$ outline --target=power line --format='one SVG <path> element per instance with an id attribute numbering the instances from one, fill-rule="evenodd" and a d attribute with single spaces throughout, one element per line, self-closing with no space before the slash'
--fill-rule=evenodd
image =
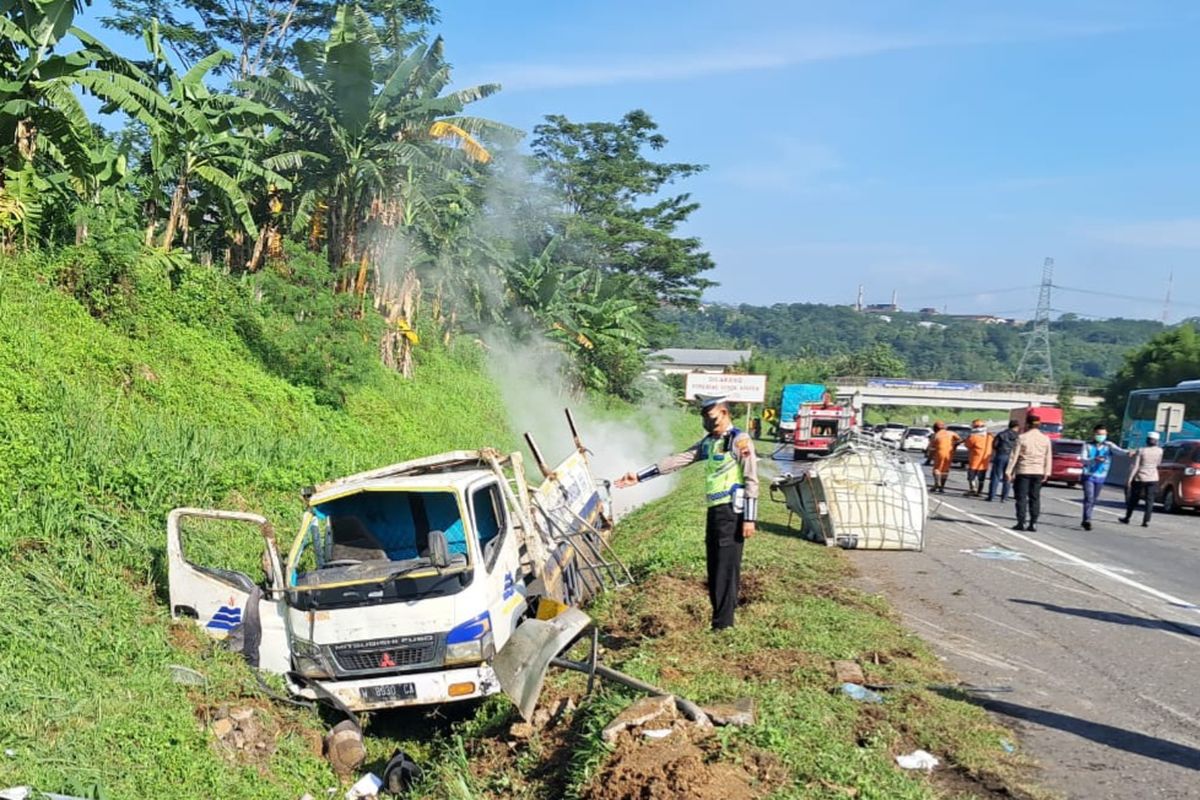
<path id="1" fill-rule="evenodd" d="M 1054 284 L 1052 288 L 1065 292 L 1075 293 L 1129 301 L 1147 303 L 1157 305 L 1162 302 L 1161 299 L 1155 298 L 1132 296 L 1127 294 L 1123 294 L 1071 287 Z M 1172 301 L 1172 305 L 1200 308 L 1200 304 L 1196 303 L 1181 303 L 1177 301 Z"/>

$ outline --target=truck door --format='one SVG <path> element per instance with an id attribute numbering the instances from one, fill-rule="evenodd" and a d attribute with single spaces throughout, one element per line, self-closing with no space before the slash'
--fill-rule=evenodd
<path id="1" fill-rule="evenodd" d="M 185 508 L 172 510 L 168 518 L 167 546 L 170 611 L 173 618 L 189 617 L 194 619 L 213 638 L 224 638 L 240 626 L 251 648 L 257 627 L 259 637 L 257 652 L 247 653 L 249 657 L 257 656 L 258 666 L 267 671 L 283 673 L 291 668 L 285 618 L 282 566 L 270 523 L 260 515 L 240 512 Z M 263 579 L 257 583 L 246 573 L 232 569 L 197 564 L 189 560 L 185 537 L 181 531 L 184 519 L 234 522 L 257 526 L 261 535 Z M 228 538 L 214 543 L 205 538 L 198 522 L 194 544 L 208 550 L 229 544 Z M 254 606 L 249 605 L 251 597 L 259 598 Z"/>
<path id="2" fill-rule="evenodd" d="M 519 542 L 511 529 L 511 521 L 507 513 L 499 486 L 493 481 L 475 487 L 471 490 L 469 499 L 472 524 L 482 562 L 477 568 L 476 574 L 484 586 L 485 601 L 493 626 L 495 644 L 498 650 L 507 641 L 517 621 L 524 611 L 526 588 L 522 573 Z"/>

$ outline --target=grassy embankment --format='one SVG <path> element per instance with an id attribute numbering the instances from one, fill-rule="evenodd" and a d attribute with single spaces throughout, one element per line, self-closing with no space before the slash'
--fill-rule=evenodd
<path id="1" fill-rule="evenodd" d="M 0 259 L 0 571 L 0 787 L 29 783 L 45 790 L 117 798 L 295 798 L 337 783 L 319 755 L 320 720 L 310 714 L 250 699 L 254 682 L 237 661 L 226 654 L 208 654 L 202 641 L 169 626 L 163 558 L 165 514 L 176 505 L 218 506 L 262 511 L 275 523 L 281 540 L 289 544 L 297 521 L 299 487 L 355 470 L 448 449 L 512 443 L 496 393 L 485 376 L 476 346 L 468 341 L 451 351 L 423 347 L 415 381 L 382 371 L 349 392 L 342 409 L 317 404 L 311 390 L 297 387 L 266 371 L 216 308 L 203 308 L 208 290 L 202 270 L 176 277 L 177 286 L 155 288 L 155 276 L 147 276 L 136 314 L 116 325 L 99 322 L 69 295 L 49 287 L 40 261 Z M 270 751 L 249 760 L 223 750 L 197 721 L 207 707 L 227 702 L 259 704 L 270 712 L 265 723 L 276 728 Z M 261 549 L 252 531 L 217 548 L 233 566 L 257 565 Z M 168 664 L 188 665 L 207 675 L 207 689 L 173 683 Z"/>

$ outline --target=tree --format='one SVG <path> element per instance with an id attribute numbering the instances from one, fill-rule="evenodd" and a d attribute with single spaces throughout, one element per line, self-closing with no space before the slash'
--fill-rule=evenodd
<path id="1" fill-rule="evenodd" d="M 107 109 L 124 111 L 152 128 L 165 110 L 162 101 L 139 70 L 72 25 L 76 8 L 73 0 L 0 1 L 0 81 L 0 191 L 8 227 L 18 220 L 27 239 L 48 204 L 71 197 L 93 203 L 100 187 L 124 170 L 124 160 L 97 142 L 94 131 L 76 93 L 85 91 L 105 101 Z M 68 33 L 84 46 L 63 55 L 55 50 Z"/>
<path id="2" fill-rule="evenodd" d="M 275 154 L 267 158 L 259 149 L 266 126 L 286 124 L 287 116 L 247 98 L 208 89 L 204 82 L 209 73 L 233 57 L 227 51 L 218 51 L 203 58 L 183 75 L 173 68 L 162 46 L 156 22 L 145 32 L 145 42 L 153 61 L 156 76 L 164 85 L 168 111 L 151 132 L 150 161 L 158 195 L 169 202 L 161 246 L 170 251 L 180 230 L 186 226 L 189 205 L 195 196 L 195 185 L 216 198 L 216 202 L 233 213 L 230 223 L 257 239 L 258 231 L 244 187 L 254 177 L 282 189 L 290 188 L 290 181 L 276 170 L 282 165 L 296 167 L 298 159 L 294 154 Z M 156 222 L 153 212 L 147 224 L 146 245 L 152 245 Z"/>
<path id="3" fill-rule="evenodd" d="M 241 3 L 204 0 L 110 0 L 115 14 L 101 19 L 105 26 L 133 36 L 142 34 L 147 19 L 160 20 L 164 38 L 186 67 L 221 49 L 232 50 L 238 77 L 242 79 L 271 72 L 275 66 L 290 64 L 294 45 L 330 28 L 334 23 L 339 5 L 338 0 L 263 0 Z M 437 12 L 430 0 L 364 0 L 359 4 L 374 22 L 381 36 L 396 49 L 406 44 L 405 27 L 436 22 Z"/>
<path id="4" fill-rule="evenodd" d="M 561 201 L 561 215 L 553 221 L 547 236 L 560 236 L 563 241 L 563 256 L 571 261 L 595 267 L 607 273 L 639 276 L 649 292 L 638 299 L 646 305 L 666 303 L 695 307 L 702 291 L 713 283 L 700 276 L 715 265 L 696 237 L 675 237 L 676 230 L 699 206 L 686 193 L 662 197 L 661 193 L 674 182 L 704 170 L 703 165 L 652 161 L 643 152 L 662 150 L 668 142 L 646 111 L 634 110 L 615 122 L 574 123 L 562 115 L 546 116 L 546 122 L 535 127 L 532 148 L 539 174 Z"/>
<path id="5" fill-rule="evenodd" d="M 1106 385 L 1103 394 L 1103 407 L 1110 424 L 1122 420 L 1129 392 L 1139 388 L 1173 386 L 1181 381 L 1200 377 L 1200 334 L 1195 324 L 1185 323 L 1158 334 L 1143 346 L 1128 353 L 1125 357 L 1124 364 Z"/>

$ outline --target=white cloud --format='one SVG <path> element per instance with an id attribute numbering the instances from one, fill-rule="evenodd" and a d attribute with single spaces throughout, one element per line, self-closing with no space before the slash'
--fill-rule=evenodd
<path id="1" fill-rule="evenodd" d="M 1091 228 L 1088 233 L 1092 238 L 1111 243 L 1138 247 L 1186 249 L 1200 249 L 1200 217 L 1163 220 L 1146 221 Z"/>
<path id="2" fill-rule="evenodd" d="M 679 52 L 665 56 L 641 54 L 613 54 L 601 62 L 525 63 L 519 62 L 495 64 L 480 70 L 489 82 L 498 82 L 508 91 L 560 89 L 681 80 L 752 71 L 771 70 L 808 63 L 864 57 L 910 49 L 994 44 L 1099 35 L 1121 30 L 1113 26 L 1060 24 L 1039 21 L 980 31 L 957 30 L 951 33 L 869 33 L 832 31 L 760 36 L 737 48 L 711 49 L 700 52 Z"/>

